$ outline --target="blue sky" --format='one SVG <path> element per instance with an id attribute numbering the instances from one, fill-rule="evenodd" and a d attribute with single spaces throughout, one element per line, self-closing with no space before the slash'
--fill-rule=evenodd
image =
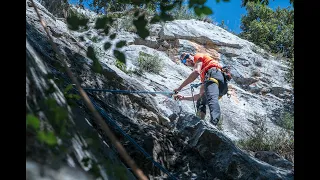
<path id="1" fill-rule="evenodd" d="M 214 12 L 211 16 L 214 21 L 220 24 L 223 19 L 225 24 L 230 30 L 231 30 L 237 34 L 241 32 L 240 26 L 241 20 L 241 15 L 246 15 L 246 11 L 245 7 L 241 8 L 241 4 L 242 0 L 230 0 L 230 2 L 224 2 L 221 0 L 220 3 L 216 3 L 216 0 L 207 0 L 207 2 L 205 5 L 210 7 L 213 11 Z M 269 4 L 268 6 L 273 9 L 276 9 L 279 5 L 280 7 L 281 8 L 286 8 L 290 5 L 292 7 L 288 0 L 269 0 Z"/>
<path id="2" fill-rule="evenodd" d="M 241 20 L 241 16 L 246 14 L 246 9 L 241 7 L 241 4 L 242 0 L 230 0 L 230 2 L 224 2 L 220 0 L 220 3 L 216 3 L 216 0 L 207 0 L 206 4 L 205 5 L 210 7 L 213 11 L 214 12 L 211 16 L 212 19 L 217 23 L 221 23 L 222 20 L 224 20 L 225 25 L 232 31 L 238 34 L 239 33 L 241 32 L 240 26 Z M 268 6 L 273 9 L 276 9 L 279 5 L 280 7 L 281 8 L 286 8 L 289 6 L 293 7 L 292 6 L 289 2 L 289 0 L 269 0 L 269 4 Z M 79 1 L 77 0 L 69 0 L 69 3 L 76 3 Z M 89 7 L 88 5 L 86 6 L 85 4 L 85 7 Z"/>

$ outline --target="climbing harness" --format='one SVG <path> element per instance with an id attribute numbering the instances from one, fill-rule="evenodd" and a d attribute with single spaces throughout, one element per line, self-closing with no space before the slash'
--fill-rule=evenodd
<path id="1" fill-rule="evenodd" d="M 190 88 L 188 88 L 186 89 L 191 89 L 191 93 L 193 101 L 193 105 L 195 110 L 195 115 L 197 115 L 197 109 L 196 107 L 193 92 L 194 94 L 194 89 L 199 87 L 199 86 L 203 84 L 204 83 L 197 83 L 195 84 L 190 84 Z M 211 81 L 215 83 L 219 86 L 219 83 L 217 79 L 213 78 L 209 78 L 209 79 L 205 81 L 205 83 Z M 221 97 L 220 95 L 218 99 L 220 100 L 222 96 Z"/>
<path id="2" fill-rule="evenodd" d="M 219 87 L 219 83 L 217 79 L 210 77 L 212 78 L 210 78 L 206 81 L 212 81 L 218 85 Z"/>

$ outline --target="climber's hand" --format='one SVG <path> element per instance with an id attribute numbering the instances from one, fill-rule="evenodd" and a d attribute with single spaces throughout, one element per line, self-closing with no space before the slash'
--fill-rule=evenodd
<path id="1" fill-rule="evenodd" d="M 231 96 L 231 91 L 228 90 L 227 93 L 227 97 L 230 98 Z"/>
<path id="2" fill-rule="evenodd" d="M 173 96 L 174 100 L 183 100 L 184 98 L 184 96 L 179 94 L 177 94 Z"/>
<path id="3" fill-rule="evenodd" d="M 182 89 L 179 88 L 177 88 L 172 91 L 176 94 Z"/>

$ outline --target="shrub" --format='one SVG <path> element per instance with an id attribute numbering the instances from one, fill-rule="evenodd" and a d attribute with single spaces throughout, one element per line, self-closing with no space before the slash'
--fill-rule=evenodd
<path id="1" fill-rule="evenodd" d="M 126 65 L 122 62 L 118 60 L 116 60 L 115 65 L 115 66 L 124 72 L 127 72 L 126 67 Z"/>
<path id="2" fill-rule="evenodd" d="M 289 71 L 286 73 L 285 78 L 287 82 L 291 84 L 292 87 L 294 87 L 294 58 L 291 58 L 289 61 Z"/>
<path id="3" fill-rule="evenodd" d="M 118 27 L 120 29 L 124 29 L 125 31 L 132 32 L 136 32 L 136 29 L 134 25 L 133 24 L 134 16 L 132 14 L 128 14 L 128 15 L 120 19 L 119 18 Z"/>
<path id="4" fill-rule="evenodd" d="M 66 0 L 39 0 L 37 1 L 41 4 L 50 12 L 55 16 L 59 18 L 64 18 L 65 16 L 64 12 L 67 11 L 67 10 L 69 6 L 69 2 Z"/>
<path id="5" fill-rule="evenodd" d="M 213 23 L 213 20 L 208 16 L 203 16 L 205 15 L 199 16 L 198 16 L 194 13 L 193 9 L 189 9 L 188 6 L 182 5 L 181 8 L 175 8 L 169 12 L 173 17 L 174 19 L 181 20 L 185 20 L 194 19 L 211 23 Z"/>
<path id="6" fill-rule="evenodd" d="M 132 75 L 133 73 L 137 75 L 139 75 L 139 71 L 135 70 L 133 70 L 133 71 L 129 69 L 128 71 L 126 65 L 126 64 L 117 59 L 115 63 L 115 66 L 120 69 L 120 70 L 124 72 L 128 75 Z"/>
<path id="7" fill-rule="evenodd" d="M 163 64 L 161 60 L 158 56 L 153 56 L 143 52 L 139 52 L 138 63 L 139 63 L 139 67 L 141 71 L 145 71 L 147 72 L 159 74 L 162 70 L 163 66 Z"/>
<path id="8" fill-rule="evenodd" d="M 253 128 L 253 132 L 248 134 L 249 136 L 247 139 L 238 141 L 237 144 L 241 149 L 252 151 L 254 152 L 259 151 L 271 151 L 275 152 L 281 156 L 292 162 L 294 162 L 294 146 L 293 133 L 289 132 L 284 129 L 280 130 L 279 132 L 269 133 L 267 128 L 266 127 L 266 121 L 265 117 L 260 117 L 256 116 L 257 120 L 256 123 L 256 127 Z"/>
<path id="9" fill-rule="evenodd" d="M 92 42 L 97 43 L 98 41 L 98 37 L 96 36 L 91 37 L 93 38 L 89 38 Z"/>
<path id="10" fill-rule="evenodd" d="M 68 28 L 74 31 L 77 31 L 82 32 L 88 30 L 89 28 L 87 23 L 89 22 L 89 18 L 88 20 L 87 17 L 76 9 L 71 7 L 68 11 L 66 21 L 67 19 Z"/>
<path id="11" fill-rule="evenodd" d="M 286 129 L 290 130 L 294 130 L 294 115 L 287 112 L 286 111 L 283 115 L 281 123 L 281 126 Z"/>

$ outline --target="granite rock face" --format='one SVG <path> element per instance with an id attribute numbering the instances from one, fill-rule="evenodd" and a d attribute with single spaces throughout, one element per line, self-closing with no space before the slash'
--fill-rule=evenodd
<path id="1" fill-rule="evenodd" d="M 48 26 L 51 34 L 59 50 L 67 59 L 71 69 L 81 83 L 82 87 L 102 89 L 116 89 L 138 91 L 171 91 L 179 85 L 193 70 L 175 61 L 181 51 L 198 52 L 204 52 L 220 58 L 222 64 L 232 66 L 233 79 L 230 84 L 234 93 L 231 98 L 223 97 L 220 101 L 223 119 L 222 123 L 223 131 L 219 130 L 208 122 L 201 120 L 194 115 L 193 101 L 183 102 L 178 102 L 161 94 L 133 94 L 89 93 L 90 97 L 127 133 L 151 156 L 177 178 L 184 179 L 294 179 L 289 163 L 280 162 L 278 158 L 271 160 L 260 155 L 253 157 L 237 148 L 233 141 L 245 138 L 246 132 L 251 131 L 255 116 L 265 116 L 268 128 L 274 130 L 281 129 L 277 124 L 284 108 L 290 109 L 293 105 L 293 88 L 283 79 L 288 67 L 253 44 L 234 35 L 212 24 L 193 20 L 176 20 L 162 25 L 158 24 L 150 26 L 151 36 L 143 40 L 133 33 L 122 30 L 113 29 L 117 34 L 117 38 L 111 41 L 93 28 L 94 20 L 98 15 L 87 10 L 76 9 L 90 18 L 89 29 L 85 32 L 78 32 L 69 30 L 64 20 L 54 19 L 52 14 L 44 7 L 36 2 L 42 17 Z M 92 116 L 81 100 L 74 106 L 70 108 L 62 91 L 71 82 L 67 75 L 60 69 L 56 67 L 57 59 L 55 54 L 32 6 L 27 0 L 26 13 L 26 106 L 28 112 L 33 112 L 43 105 L 42 100 L 48 98 L 45 92 L 52 85 L 57 91 L 49 96 L 56 100 L 59 105 L 68 109 L 68 116 L 73 122 L 70 132 L 74 138 L 70 142 L 74 156 L 70 155 L 67 165 L 87 171 L 82 162 L 83 158 L 90 157 L 94 159 L 108 158 L 122 166 L 126 175 L 130 179 L 136 179 L 131 171 L 122 163 L 108 139 L 95 123 Z M 113 127 L 114 132 L 136 163 L 150 179 L 164 179 L 168 176 L 154 165 Z M 137 73 L 127 73 L 139 70 L 139 51 L 156 57 L 164 65 L 159 74 L 145 72 Z M 112 46 L 109 50 L 96 53 L 103 68 L 103 73 L 99 74 L 92 71 L 91 66 L 93 61 L 86 56 L 86 50 L 88 46 L 92 46 L 96 49 L 102 49 L 105 41 L 110 41 Z M 98 152 L 93 147 L 86 150 L 82 150 L 83 142 L 83 132 L 89 129 L 93 133 L 99 134 L 101 145 Z M 126 64 L 125 71 L 116 66 L 116 59 L 112 54 L 115 44 L 121 40 L 127 40 L 127 45 L 120 50 L 126 55 Z M 104 180 L 113 178 L 104 167 L 100 167 Z M 27 175 L 31 177 L 29 169 L 38 167 L 31 161 L 27 161 Z M 47 77 L 49 73 L 64 83 L 58 84 Z M 97 42 L 85 37 L 84 41 L 79 40 L 85 34 L 98 38 Z M 182 94 L 191 95 L 190 90 L 185 90 Z M 43 121 L 46 121 L 46 111 L 37 114 L 44 114 Z M 50 174 L 52 170 L 45 170 Z M 61 169 L 60 174 L 66 171 Z"/>

